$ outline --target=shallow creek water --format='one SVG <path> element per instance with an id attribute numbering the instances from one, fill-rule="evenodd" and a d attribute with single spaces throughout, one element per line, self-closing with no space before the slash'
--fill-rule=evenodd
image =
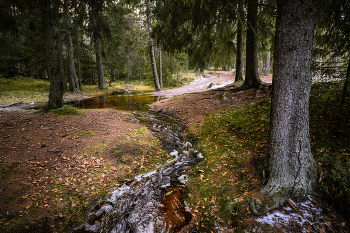
<path id="1" fill-rule="evenodd" d="M 165 150 L 177 157 L 174 160 L 163 166 L 159 167 L 155 170 L 149 173 L 140 175 L 129 181 L 122 184 L 112 192 L 101 202 L 95 205 L 88 213 L 85 223 L 73 230 L 73 232 L 116 232 L 114 233 L 149 232 L 177 232 L 191 221 L 192 215 L 186 207 L 182 199 L 186 189 L 185 183 L 186 179 L 186 170 L 200 161 L 202 158 L 201 154 L 193 150 L 192 146 L 188 139 L 182 136 L 183 129 L 179 123 L 168 117 L 160 114 L 150 108 L 148 105 L 160 99 L 159 97 L 141 94 L 128 95 L 115 95 L 95 97 L 72 104 L 79 108 L 115 108 L 121 110 L 133 111 L 134 117 L 139 121 L 160 134 Z"/>

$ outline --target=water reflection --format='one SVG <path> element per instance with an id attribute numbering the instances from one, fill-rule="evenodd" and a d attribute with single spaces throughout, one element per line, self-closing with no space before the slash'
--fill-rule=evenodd
<path id="1" fill-rule="evenodd" d="M 93 109 L 114 108 L 119 110 L 132 111 L 146 111 L 150 109 L 149 105 L 157 101 L 161 100 L 162 97 L 143 94 L 118 95 L 112 95 L 106 95 L 94 97 L 86 99 L 79 101 L 73 101 L 68 104 L 78 108 L 87 109 Z"/>

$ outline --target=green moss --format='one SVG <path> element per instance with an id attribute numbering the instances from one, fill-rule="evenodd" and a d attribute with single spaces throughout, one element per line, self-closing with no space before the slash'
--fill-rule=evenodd
<path id="1" fill-rule="evenodd" d="M 80 110 L 72 106 L 66 105 L 61 108 L 51 110 L 51 112 L 55 115 L 84 115 L 84 113 Z"/>

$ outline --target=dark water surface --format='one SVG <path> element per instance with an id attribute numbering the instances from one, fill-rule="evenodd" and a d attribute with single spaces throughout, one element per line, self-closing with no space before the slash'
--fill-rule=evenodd
<path id="1" fill-rule="evenodd" d="M 161 97 L 144 94 L 123 94 L 125 95 L 117 94 L 110 95 L 104 95 L 90 98 L 79 101 L 68 102 L 68 104 L 78 108 L 87 109 L 95 109 L 110 108 L 114 108 L 118 110 L 133 111 L 147 111 L 150 109 L 149 105 L 161 99 Z"/>
<path id="2" fill-rule="evenodd" d="M 160 232 L 164 233 L 177 232 L 183 227 L 189 223 L 192 218 L 192 214 L 185 208 L 185 204 L 182 199 L 186 189 L 185 182 L 187 169 L 198 163 L 202 158 L 201 154 L 193 150 L 192 146 L 188 139 L 182 136 L 183 128 L 179 123 L 167 116 L 158 113 L 150 108 L 149 104 L 161 99 L 159 97 L 143 94 L 129 94 L 125 95 L 117 95 L 101 96 L 88 99 L 70 104 L 79 108 L 89 109 L 96 108 L 114 108 L 118 110 L 123 110 L 132 111 L 137 120 L 159 134 L 165 150 L 169 153 L 176 156 L 174 160 L 163 166 L 159 167 L 155 170 L 149 173 L 140 175 L 131 180 L 120 185 L 100 203 L 96 204 L 89 212 L 85 223 L 73 230 L 73 232 L 101 232 L 132 233 L 145 232 L 149 233 Z"/>

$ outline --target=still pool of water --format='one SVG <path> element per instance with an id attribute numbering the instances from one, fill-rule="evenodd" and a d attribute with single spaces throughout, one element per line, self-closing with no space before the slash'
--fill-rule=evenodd
<path id="1" fill-rule="evenodd" d="M 86 99 L 79 101 L 73 101 L 68 103 L 68 104 L 78 108 L 87 109 L 97 109 L 110 108 L 114 108 L 118 110 L 133 111 L 147 111 L 150 109 L 149 104 L 151 104 L 162 99 L 162 97 L 145 94 L 127 94 L 123 95 L 117 94 L 112 94 L 110 95 L 106 95 L 98 96 Z"/>

